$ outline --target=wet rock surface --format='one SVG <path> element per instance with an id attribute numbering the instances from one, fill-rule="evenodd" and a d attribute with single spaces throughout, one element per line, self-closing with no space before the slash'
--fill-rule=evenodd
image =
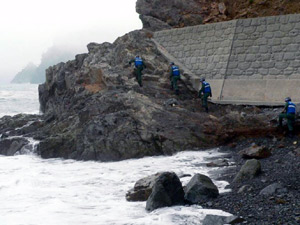
<path id="1" fill-rule="evenodd" d="M 16 154 L 19 151 L 27 144 L 29 143 L 26 139 L 22 138 L 10 138 L 12 139 L 8 139 L 0 140 L 0 153 L 1 155 L 12 156 Z"/>
<path id="2" fill-rule="evenodd" d="M 151 194 L 147 200 L 146 205 L 146 210 L 151 211 L 152 211 L 158 208 L 177 205 L 183 205 L 184 203 L 184 193 L 182 185 L 178 177 L 175 173 L 171 172 L 164 172 L 158 176 L 155 180 L 155 182 L 153 186 Z"/>
<path id="3" fill-rule="evenodd" d="M 185 199 L 192 204 L 200 204 L 207 201 L 212 198 L 216 198 L 219 194 L 218 188 L 215 185 L 210 178 L 202 174 L 195 174 L 185 187 Z"/>
<path id="4" fill-rule="evenodd" d="M 158 174 L 151 175 L 147 177 L 141 179 L 136 182 L 133 189 L 129 190 L 126 194 L 126 200 L 129 201 L 147 201 L 147 200 L 152 192 L 152 189 L 154 184 L 156 180 L 162 173 L 156 173 Z"/>

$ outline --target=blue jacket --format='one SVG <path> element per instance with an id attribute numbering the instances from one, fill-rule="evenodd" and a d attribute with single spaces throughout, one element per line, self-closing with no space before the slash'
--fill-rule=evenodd
<path id="1" fill-rule="evenodd" d="M 137 67 L 141 65 L 143 65 L 143 61 L 142 58 L 138 57 L 136 57 L 135 60 L 135 67 Z"/>
<path id="2" fill-rule="evenodd" d="M 173 65 L 171 68 L 172 70 L 172 75 L 175 76 L 180 76 L 180 71 L 178 67 Z"/>
<path id="3" fill-rule="evenodd" d="M 287 110 L 287 114 L 295 114 L 296 112 L 296 105 L 294 103 L 290 102 L 288 102 Z"/>
<path id="4" fill-rule="evenodd" d="M 211 88 L 209 83 L 205 81 L 203 81 L 204 89 L 204 93 L 211 93 Z"/>

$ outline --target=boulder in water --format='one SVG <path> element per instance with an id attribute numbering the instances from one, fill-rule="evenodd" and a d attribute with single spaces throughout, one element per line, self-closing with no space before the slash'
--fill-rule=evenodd
<path id="1" fill-rule="evenodd" d="M 216 198 L 219 194 L 218 188 L 215 185 L 210 178 L 202 174 L 195 174 L 186 186 L 185 189 L 185 199 L 188 201 L 193 204 L 199 204 L 211 198 Z"/>
<path id="2" fill-rule="evenodd" d="M 136 182 L 133 189 L 129 190 L 126 194 L 126 200 L 129 201 L 146 201 L 150 195 L 152 191 L 153 186 L 156 180 L 162 173 L 156 173 L 156 174 L 145 177 L 141 179 Z"/>
<path id="3" fill-rule="evenodd" d="M 26 145 L 30 142 L 24 138 L 12 138 L 10 139 L 4 139 L 0 141 L 0 154 L 8 156 L 12 156 L 16 154 L 19 151 Z"/>
<path id="4" fill-rule="evenodd" d="M 178 177 L 175 173 L 171 172 L 164 172 L 157 178 L 153 186 L 152 192 L 147 201 L 146 206 L 146 210 L 151 211 L 155 210 L 155 209 L 163 207 L 167 207 L 175 205 L 180 205 L 184 204 L 184 193 L 182 185 Z"/>

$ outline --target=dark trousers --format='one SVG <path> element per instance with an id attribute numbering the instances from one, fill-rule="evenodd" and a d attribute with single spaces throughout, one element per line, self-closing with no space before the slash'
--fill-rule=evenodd
<path id="1" fill-rule="evenodd" d="M 135 69 L 136 80 L 137 79 L 139 85 L 142 86 L 142 74 L 143 66 L 137 66 Z"/>
<path id="2" fill-rule="evenodd" d="M 176 92 L 178 90 L 178 86 L 177 83 L 180 78 L 179 76 L 172 76 L 171 80 L 171 84 L 172 90 L 173 88 Z"/>
<path id="3" fill-rule="evenodd" d="M 282 126 L 282 122 L 284 118 L 287 119 L 287 123 L 289 131 L 293 131 L 294 129 L 293 130 L 295 120 L 295 116 L 296 115 L 292 114 L 281 113 L 279 116 L 279 125 Z"/>

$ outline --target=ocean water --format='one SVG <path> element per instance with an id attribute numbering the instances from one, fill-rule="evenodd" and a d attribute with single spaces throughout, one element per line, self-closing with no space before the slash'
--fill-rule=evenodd
<path id="1" fill-rule="evenodd" d="M 117 162 L 104 163 L 91 161 L 87 162 L 58 159 L 42 159 L 30 151 L 21 151 L 26 153 L 9 157 L 0 155 L 0 225 L 199 225 L 206 214 L 212 214 L 229 216 L 231 214 L 218 210 L 207 210 L 198 205 L 167 207 L 156 210 L 150 213 L 145 210 L 146 202 L 127 202 L 125 198 L 126 192 L 133 187 L 135 182 L 139 179 L 158 172 L 167 171 L 173 171 L 179 175 L 184 174 L 193 175 L 197 173 L 205 174 L 214 179 L 221 172 L 222 168 L 209 168 L 204 165 L 211 157 L 222 156 L 216 148 L 205 152 L 194 152 L 188 151 L 179 153 L 173 156 L 147 157 L 140 159 L 134 159 Z M 37 85 L 20 85 L 0 86 L 0 100 L 9 107 L 1 107 L 1 115 L 12 115 L 22 112 L 38 113 Z M 214 181 L 220 192 L 226 192 L 231 190 L 226 189 L 227 183 L 223 181 Z M 183 185 L 187 183 L 191 177 L 181 179 Z M 31 139 L 31 147 L 38 143 Z"/>
<path id="2" fill-rule="evenodd" d="M 38 89 L 38 85 L 34 84 L 8 84 L 6 85 L 0 85 L 0 117 L 4 116 L 5 115 L 15 115 L 19 113 L 36 114 L 40 113 L 39 112 Z"/>

